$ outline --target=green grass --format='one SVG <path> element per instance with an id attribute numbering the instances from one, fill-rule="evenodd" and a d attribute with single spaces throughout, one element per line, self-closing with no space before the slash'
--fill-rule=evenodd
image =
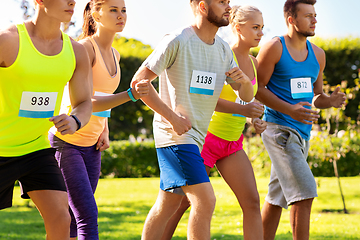
<path id="1" fill-rule="evenodd" d="M 146 179 L 101 179 L 96 194 L 99 210 L 99 222 L 100 240 L 136 240 L 140 239 L 144 221 L 157 196 L 159 183 L 159 178 Z M 360 239 L 360 177 L 340 178 L 349 214 L 344 214 L 336 178 L 316 178 L 319 186 L 318 190 L 319 196 L 314 202 L 311 218 L 311 239 L 317 240 L 330 239 Z M 45 234 L 42 219 L 30 200 L 19 199 L 19 187 L 15 187 L 14 207 L 0 211 L 0 239 L 22 240 L 43 239 Z M 217 203 L 212 222 L 212 240 L 229 240 L 242 239 L 242 214 L 234 195 L 221 178 L 211 178 L 217 198 Z M 291 229 L 289 223 L 289 210 L 284 210 L 277 234 L 276 240 L 292 240 Z M 179 224 L 173 239 L 178 240 L 185 240 L 188 216 L 188 211 Z M 268 178 L 258 178 L 257 180 L 262 206 L 267 190 Z"/>

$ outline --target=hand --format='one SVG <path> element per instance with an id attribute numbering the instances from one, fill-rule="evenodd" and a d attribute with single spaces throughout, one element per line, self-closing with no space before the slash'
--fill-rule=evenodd
<path id="1" fill-rule="evenodd" d="M 250 83 L 252 85 L 250 80 L 247 75 L 243 73 L 243 71 L 238 67 L 236 67 L 229 70 L 229 71 L 225 73 L 226 76 L 231 78 L 237 83 L 244 84 L 246 82 Z"/>
<path id="2" fill-rule="evenodd" d="M 256 102 L 251 102 L 245 105 L 242 105 L 242 106 L 244 109 L 244 113 L 242 113 L 243 116 L 251 118 L 260 118 L 264 112 L 264 108 L 263 104 Z"/>
<path id="3" fill-rule="evenodd" d="M 149 80 L 147 79 L 145 79 L 138 82 L 137 81 L 131 91 L 135 99 L 140 99 L 140 98 L 148 95 L 149 93 L 149 84 L 151 84 Z"/>
<path id="4" fill-rule="evenodd" d="M 184 116 L 180 115 L 181 116 L 177 115 L 176 116 L 172 122 L 170 122 L 174 131 L 180 136 L 185 133 L 189 131 L 190 130 L 192 126 L 190 121 Z"/>
<path id="5" fill-rule="evenodd" d="M 255 129 L 256 134 L 260 134 L 266 129 L 267 125 L 268 124 L 264 121 L 258 118 L 253 118 L 252 122 Z"/>
<path id="6" fill-rule="evenodd" d="M 55 127 L 57 128 L 57 131 L 63 135 L 70 134 L 74 134 L 76 131 L 78 127 L 77 123 L 76 122 L 72 117 L 65 114 L 60 114 L 62 115 L 54 116 L 48 120 L 52 122 L 53 122 Z"/>
<path id="7" fill-rule="evenodd" d="M 334 92 L 330 95 L 330 102 L 332 107 L 338 108 L 342 107 L 345 103 L 346 98 L 345 93 L 341 92 L 340 91 L 340 87 L 337 87 Z"/>
<path id="8" fill-rule="evenodd" d="M 109 132 L 104 130 L 100 135 L 97 142 L 96 146 L 96 150 L 103 151 L 109 148 Z"/>
<path id="9" fill-rule="evenodd" d="M 300 102 L 292 106 L 292 108 L 290 114 L 289 114 L 293 119 L 305 124 L 309 124 L 309 125 L 313 124 L 313 122 L 317 121 L 317 120 L 320 116 L 317 111 L 305 108 L 304 106 L 311 106 L 311 104 L 307 102 Z"/>

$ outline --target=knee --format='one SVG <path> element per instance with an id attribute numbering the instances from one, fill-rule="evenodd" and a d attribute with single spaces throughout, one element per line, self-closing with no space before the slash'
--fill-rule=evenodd
<path id="1" fill-rule="evenodd" d="M 208 195 L 205 197 L 200 197 L 197 202 L 196 200 L 194 204 L 193 202 L 194 207 L 198 207 L 202 209 L 206 209 L 206 211 L 214 212 L 216 202 L 216 198 L 214 194 L 210 194 L 212 195 Z M 195 206 L 196 205 L 198 206 Z"/>
<path id="2" fill-rule="evenodd" d="M 71 222 L 71 217 L 68 208 L 55 208 L 57 209 L 53 209 L 52 213 L 46 218 L 44 218 L 45 223 L 47 223 L 51 225 L 56 225 L 60 228 L 64 228 L 67 230 L 69 229 Z"/>
<path id="3" fill-rule="evenodd" d="M 244 213 L 248 211 L 250 212 L 259 211 L 260 213 L 260 199 L 258 194 L 252 194 L 251 196 L 247 196 L 242 202 L 240 202 L 241 207 Z"/>

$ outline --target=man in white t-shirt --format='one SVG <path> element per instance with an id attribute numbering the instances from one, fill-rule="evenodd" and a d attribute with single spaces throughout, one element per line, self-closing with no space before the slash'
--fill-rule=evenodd
<path id="1" fill-rule="evenodd" d="M 232 52 L 228 44 L 216 35 L 218 28 L 229 24 L 229 1 L 213 0 L 191 0 L 190 4 L 195 16 L 195 21 L 193 25 L 166 35 L 159 45 L 143 64 L 133 78 L 132 87 L 136 82 L 146 79 L 152 80 L 159 76 L 160 88 L 158 95 L 154 87 L 150 89 L 149 96 L 142 99 L 155 113 L 153 125 L 155 141 L 160 169 L 160 191 L 156 202 L 150 211 L 145 223 L 142 236 L 143 240 L 160 240 L 169 219 L 177 209 L 183 196 L 187 196 L 192 206 L 190 213 L 188 228 L 188 239 L 210 239 L 210 223 L 215 204 L 215 196 L 203 163 L 200 153 L 211 117 L 225 81 L 229 82 L 244 101 L 250 101 L 253 97 L 253 88 L 249 79 L 237 66 L 233 58 Z"/>

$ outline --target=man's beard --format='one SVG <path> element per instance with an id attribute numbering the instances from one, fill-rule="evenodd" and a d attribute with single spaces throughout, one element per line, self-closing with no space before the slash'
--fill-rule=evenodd
<path id="1" fill-rule="evenodd" d="M 229 21 L 230 20 L 226 19 L 219 17 L 216 16 L 211 7 L 209 7 L 209 12 L 207 18 L 208 21 L 218 27 L 228 26 L 229 25 Z"/>
<path id="2" fill-rule="evenodd" d="M 315 36 L 315 32 L 305 31 L 297 31 L 299 35 L 301 35 L 307 38 L 308 37 L 310 37 Z"/>

